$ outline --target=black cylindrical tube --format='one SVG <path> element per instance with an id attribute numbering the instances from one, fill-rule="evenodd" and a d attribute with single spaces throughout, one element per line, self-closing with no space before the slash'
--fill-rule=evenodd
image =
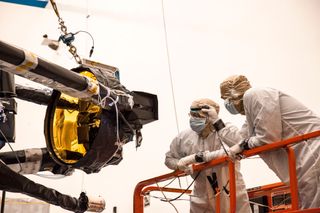
<path id="1" fill-rule="evenodd" d="M 0 71 L 0 97 L 12 97 L 16 96 L 15 91 L 15 86 L 14 75 L 11 73 L 5 72 L 1 70 Z"/>
<path id="2" fill-rule="evenodd" d="M 2 194 L 1 209 L 1 213 L 4 213 L 5 205 L 6 191 L 4 190 L 3 189 Z"/>
<path id="3" fill-rule="evenodd" d="M 76 212 L 84 212 L 87 208 L 86 203 L 82 202 L 82 200 L 61 193 L 53 189 L 40 184 L 34 182 L 29 179 L 28 178 L 13 171 L 2 162 L 0 160 L 0 190 L 3 190 L 13 192 L 17 192 L 25 194 L 41 200 L 51 204 L 56 205 L 68 210 Z"/>
<path id="4" fill-rule="evenodd" d="M 46 61 L 38 57 L 38 65 L 33 69 L 29 71 L 33 73 L 64 85 L 67 87 L 75 89 L 79 91 L 83 91 L 87 89 L 88 85 L 87 81 L 86 81 L 85 77 L 79 75 L 71 71 L 60 66 Z M 19 66 L 25 59 L 25 55 L 24 51 L 18 48 L 1 41 L 0 42 L 0 60 L 1 60 L 12 65 Z"/>

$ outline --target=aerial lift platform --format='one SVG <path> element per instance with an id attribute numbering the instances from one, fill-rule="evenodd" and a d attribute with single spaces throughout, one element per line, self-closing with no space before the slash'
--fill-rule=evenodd
<path id="1" fill-rule="evenodd" d="M 290 180 L 289 185 L 285 185 L 284 183 L 280 182 L 248 189 L 247 189 L 249 197 L 251 203 L 258 204 L 256 205 L 250 204 L 254 213 L 267 213 L 271 212 L 284 213 L 320 213 L 320 208 L 304 209 L 299 209 L 298 192 L 296 172 L 296 160 L 294 150 L 290 147 L 296 143 L 320 136 L 320 130 L 317 131 L 294 137 L 281 141 L 276 142 L 249 150 L 243 152 L 244 157 L 249 157 L 277 149 L 284 148 L 287 150 L 288 158 L 289 176 Z M 188 175 L 182 171 L 177 170 L 173 172 L 139 182 L 135 187 L 133 205 L 133 213 L 144 213 L 144 199 L 151 191 L 155 191 L 177 193 L 190 194 L 193 190 L 177 188 L 160 187 L 158 183 L 170 180 L 179 177 Z M 192 165 L 194 171 L 200 171 L 220 164 L 227 163 L 229 170 L 230 198 L 230 213 L 236 213 L 236 198 L 235 169 L 233 161 L 228 157 L 222 157 L 206 163 L 196 164 Z M 221 208 L 219 201 L 221 199 L 216 199 L 216 213 L 220 213 Z"/>

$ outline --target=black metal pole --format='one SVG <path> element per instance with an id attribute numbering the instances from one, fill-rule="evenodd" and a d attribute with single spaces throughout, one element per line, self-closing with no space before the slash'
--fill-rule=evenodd
<path id="1" fill-rule="evenodd" d="M 99 98 L 98 94 L 94 94 L 96 90 L 88 87 L 95 85 L 90 83 L 89 83 L 86 77 L 82 76 L 75 72 L 68 69 L 62 67 L 56 64 L 46 61 L 32 54 L 4 42 L 0 41 L 0 67 L 3 71 L 21 76 L 35 82 L 39 83 L 43 85 L 74 97 L 85 98 L 91 98 L 92 102 L 99 103 Z M 99 94 L 103 97 L 110 92 L 108 86 L 100 83 L 99 81 Z M 114 95 L 111 94 L 111 97 L 115 98 Z M 31 57 L 33 61 L 29 61 Z"/>
<path id="2" fill-rule="evenodd" d="M 46 78 L 53 81 L 57 82 L 67 87 L 72 88 L 79 91 L 83 91 L 87 88 L 88 84 L 85 78 L 71 71 L 60 66 L 46 61 L 42 59 L 37 57 L 38 63 L 36 67 L 32 70 L 30 72 Z M 0 59 L 8 64 L 17 66 L 21 64 L 25 59 L 25 53 L 23 50 L 1 41 L 0 42 Z M 8 71 L 5 68 L 4 71 Z"/>
<path id="3" fill-rule="evenodd" d="M 2 193 L 1 208 L 1 213 L 4 213 L 5 203 L 6 191 L 3 190 Z"/>
<path id="4" fill-rule="evenodd" d="M 15 95 L 16 97 L 15 88 L 15 82 L 14 75 L 10 73 L 6 72 L 5 72 L 0 69 L 0 99 L 1 107 L 3 108 L 0 117 L 1 120 L 0 125 L 1 134 L 0 137 L 0 149 L 3 147 L 6 142 L 14 142 L 15 138 L 15 115 L 17 111 L 17 106 L 16 102 L 14 99 Z"/>

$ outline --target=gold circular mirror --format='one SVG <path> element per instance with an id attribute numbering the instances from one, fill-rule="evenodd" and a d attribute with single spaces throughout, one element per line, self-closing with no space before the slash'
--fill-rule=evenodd
<path id="1" fill-rule="evenodd" d="M 48 128 L 46 131 L 47 146 L 52 156 L 57 162 L 65 164 L 74 164 L 83 157 L 84 157 L 89 150 L 99 129 L 101 122 L 101 107 L 89 101 L 85 101 L 56 91 L 52 93 L 53 103 L 48 107 L 47 111 L 46 120 L 50 120 Z M 88 71 L 84 71 L 79 73 L 95 80 L 96 80 L 94 75 Z"/>

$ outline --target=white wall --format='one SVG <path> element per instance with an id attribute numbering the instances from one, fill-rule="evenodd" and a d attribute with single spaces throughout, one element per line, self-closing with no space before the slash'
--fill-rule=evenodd
<path id="1" fill-rule="evenodd" d="M 124 213 L 132 212 L 133 189 L 139 181 L 170 172 L 164 165 L 164 155 L 177 131 L 188 127 L 188 108 L 194 98 L 209 97 L 223 105 L 219 95 L 219 83 L 230 74 L 245 74 L 254 86 L 268 86 L 277 88 L 293 95 L 319 114 L 320 110 L 318 100 L 320 57 L 320 2 L 316 0 L 227 0 L 223 1 L 209 0 L 194 1 L 188 0 L 164 1 L 164 8 L 171 69 L 178 124 L 176 123 L 174 105 L 169 73 L 162 13 L 162 1 L 138 0 L 134 1 L 126 0 L 91 1 L 77 0 L 59 1 L 58 8 L 69 31 L 86 30 L 93 35 L 95 42 L 95 49 L 92 59 L 120 68 L 121 83 L 129 89 L 157 94 L 159 102 L 159 120 L 143 127 L 142 132 L 144 137 L 142 147 L 135 151 L 134 142 L 125 146 L 124 159 L 119 165 L 106 167 L 99 174 L 85 175 L 80 171 L 69 177 L 59 180 L 50 180 L 32 176 L 27 177 L 76 197 L 83 189 L 89 194 L 103 196 L 106 200 L 106 212 L 112 212 L 112 206 L 118 206 L 118 212 Z M 43 58 L 68 68 L 77 66 L 63 44 L 56 53 L 41 44 L 43 34 L 47 34 L 52 38 L 59 38 L 58 21 L 51 7 L 41 9 L 5 3 L 0 3 L 0 39 L 33 52 Z M 12 146 L 16 149 L 45 146 L 43 131 L 43 123 L 45 107 L 19 101 L 17 121 L 17 141 Z M 251 187 L 274 182 L 279 180 L 258 160 L 242 160 L 242 170 L 247 186 Z M 79 34 L 74 42 L 81 57 L 87 57 L 91 44 L 90 38 L 85 34 Z M 175 212 L 174 208 L 168 204 L 151 199 L 151 207 L 146 208 L 145 212 Z M 223 106 L 220 116 L 240 126 L 244 117 L 229 115 Z M 180 201 L 175 203 L 180 212 L 186 212 L 188 202 Z M 58 207 L 51 207 L 52 212 L 68 212 Z M 17 78 L 17 82 L 25 81 Z"/>

